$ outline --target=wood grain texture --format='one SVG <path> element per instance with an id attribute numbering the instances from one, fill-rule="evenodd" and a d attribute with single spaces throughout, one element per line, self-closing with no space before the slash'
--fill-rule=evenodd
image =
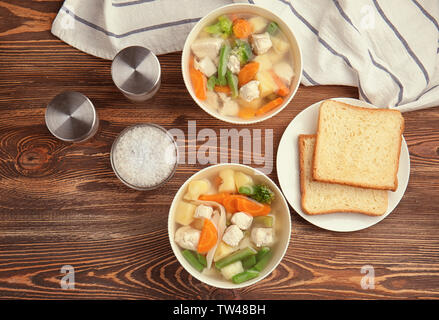
<path id="1" fill-rule="evenodd" d="M 200 111 L 185 89 L 180 70 L 180 52 L 159 57 L 163 70 L 162 88 L 154 99 L 145 103 L 134 104 L 126 100 L 111 83 L 110 62 L 87 55 L 63 43 L 50 34 L 51 22 L 63 1 L 0 1 L 0 298 L 49 298 L 192 299 L 250 299 L 439 298 L 439 107 L 404 114 L 406 125 L 405 135 L 411 156 L 411 176 L 406 194 L 394 212 L 380 223 L 368 229 L 353 233 L 337 233 L 321 230 L 305 221 L 292 210 L 292 229 L 291 242 L 284 260 L 276 270 L 260 283 L 240 290 L 223 290 L 210 287 L 189 276 L 173 255 L 167 235 L 167 216 L 170 203 L 179 186 L 203 165 L 180 165 L 174 178 L 162 189 L 149 192 L 132 191 L 118 181 L 111 169 L 109 153 L 113 140 L 124 127 L 137 123 L 154 122 L 168 129 L 178 128 L 187 133 L 188 120 L 196 120 L 198 129 L 211 128 L 218 133 L 221 128 L 234 128 Z M 52 137 L 44 125 L 45 105 L 57 94 L 65 90 L 78 90 L 92 99 L 101 118 L 99 132 L 92 140 L 81 144 L 66 144 Z M 283 132 L 293 117 L 310 104 L 325 98 L 358 96 L 356 88 L 332 86 L 316 87 L 301 87 L 290 105 L 275 118 L 247 128 L 274 129 L 274 153 Z M 75 290 L 63 290 L 60 286 L 62 265 L 72 265 L 75 269 Z M 362 290 L 360 283 L 362 275 L 360 271 L 365 264 L 375 267 L 375 290 Z M 277 182 L 275 170 L 269 175 Z"/>

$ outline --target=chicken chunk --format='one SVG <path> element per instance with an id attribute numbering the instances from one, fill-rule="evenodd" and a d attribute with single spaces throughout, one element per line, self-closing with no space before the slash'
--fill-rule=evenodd
<path id="1" fill-rule="evenodd" d="M 213 211 L 213 209 L 212 207 L 201 204 L 196 208 L 194 216 L 196 218 L 203 218 L 210 219 L 212 215 Z"/>
<path id="2" fill-rule="evenodd" d="M 198 61 L 194 58 L 194 68 L 202 72 L 207 77 L 209 77 L 216 73 L 217 69 L 214 63 L 211 58 L 207 57 L 205 57 Z"/>
<path id="3" fill-rule="evenodd" d="M 272 42 L 270 38 L 270 36 L 268 32 L 264 32 L 266 33 L 258 34 L 253 34 L 251 37 L 251 42 L 253 51 L 258 55 L 261 55 L 267 52 L 272 46 Z"/>
<path id="4" fill-rule="evenodd" d="M 217 111 L 220 105 L 217 93 L 207 90 L 206 93 L 206 97 L 205 104 L 208 108 L 212 110 Z"/>
<path id="5" fill-rule="evenodd" d="M 223 102 L 223 106 L 220 111 L 221 114 L 225 116 L 237 116 L 239 112 L 239 107 L 238 103 L 230 98 L 228 98 Z"/>
<path id="6" fill-rule="evenodd" d="M 220 99 L 220 101 L 224 103 L 225 102 L 229 100 L 230 100 L 230 98 L 226 93 L 220 92 L 219 91 L 218 95 Z"/>
<path id="7" fill-rule="evenodd" d="M 250 215 L 244 212 L 236 212 L 232 217 L 231 222 L 236 225 L 242 230 L 247 230 L 251 225 L 253 221 L 253 217 Z"/>
<path id="8" fill-rule="evenodd" d="M 291 83 L 292 77 L 294 76 L 294 72 L 291 66 L 286 62 L 280 62 L 276 64 L 275 64 L 273 68 L 273 70 L 288 87 Z"/>
<path id="9" fill-rule="evenodd" d="M 269 245 L 273 243 L 273 229 L 271 228 L 253 228 L 251 234 L 251 239 L 256 246 L 259 247 Z"/>
<path id="10" fill-rule="evenodd" d="M 219 111 L 221 115 L 226 116 L 237 116 L 239 112 L 239 104 L 235 101 L 231 99 L 231 97 L 224 93 L 218 93 L 219 99 L 222 103 L 222 107 Z"/>
<path id="11" fill-rule="evenodd" d="M 240 70 L 240 62 L 236 55 L 230 55 L 227 66 L 230 71 L 235 74 L 238 74 Z"/>
<path id="12" fill-rule="evenodd" d="M 244 235 L 240 228 L 236 225 L 230 225 L 225 231 L 222 240 L 223 241 L 228 245 L 232 247 L 234 247 L 238 246 L 240 241 L 243 239 Z"/>
<path id="13" fill-rule="evenodd" d="M 215 60 L 219 54 L 220 49 L 224 41 L 223 39 L 219 38 L 202 38 L 194 41 L 191 46 L 192 51 L 197 58 L 200 59 L 205 58 L 203 57 L 208 57 L 214 61 L 216 61 Z"/>
<path id="14" fill-rule="evenodd" d="M 244 99 L 245 101 L 249 102 L 257 98 L 259 98 L 260 94 L 259 87 L 259 81 L 255 80 L 252 80 L 240 88 L 239 93 L 240 97 Z"/>
<path id="15" fill-rule="evenodd" d="M 196 229 L 189 226 L 183 226 L 178 229 L 175 234 L 175 241 L 181 248 L 196 251 L 200 237 L 201 231 Z"/>

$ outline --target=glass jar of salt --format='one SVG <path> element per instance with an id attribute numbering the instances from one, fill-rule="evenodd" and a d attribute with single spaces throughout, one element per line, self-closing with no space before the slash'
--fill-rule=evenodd
<path id="1" fill-rule="evenodd" d="M 159 187 L 171 179 L 175 172 L 177 167 L 178 149 L 175 141 L 171 135 L 162 127 L 158 125 L 149 123 L 145 124 L 140 124 L 129 127 L 123 130 L 113 143 L 110 155 L 111 165 L 117 177 L 126 185 L 137 190 L 151 190 Z"/>

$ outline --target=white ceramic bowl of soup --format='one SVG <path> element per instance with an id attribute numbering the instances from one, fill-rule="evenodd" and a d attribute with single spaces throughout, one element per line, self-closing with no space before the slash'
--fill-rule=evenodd
<path id="1" fill-rule="evenodd" d="M 302 72 L 302 56 L 299 44 L 291 28 L 278 16 L 269 10 L 259 6 L 250 4 L 231 4 L 219 8 L 211 12 L 200 20 L 193 28 L 187 38 L 183 49 L 182 58 L 182 69 L 183 77 L 186 87 L 194 101 L 206 112 L 212 116 L 223 121 L 235 124 L 250 124 L 260 122 L 270 118 L 274 116 L 284 109 L 289 103 L 297 92 L 301 80 Z M 277 23 L 281 31 L 290 45 L 290 51 L 291 59 L 290 64 L 294 70 L 294 75 L 291 81 L 289 94 L 285 97 L 283 103 L 273 110 L 260 116 L 249 119 L 244 119 L 233 116 L 225 116 L 207 106 L 205 102 L 197 98 L 194 92 L 189 73 L 189 60 L 191 56 L 191 44 L 196 40 L 200 33 L 205 27 L 215 23 L 219 16 L 226 14 L 247 14 L 266 18 L 269 22 L 273 21 Z"/>
<path id="2" fill-rule="evenodd" d="M 282 193 L 275 183 L 266 175 L 258 170 L 248 166 L 239 164 L 217 164 L 203 169 L 191 176 L 180 188 L 177 192 L 171 205 L 168 218 L 168 231 L 170 243 L 173 251 L 179 262 L 187 272 L 200 281 L 215 287 L 227 289 L 235 289 L 244 287 L 255 284 L 269 275 L 279 264 L 283 258 L 289 245 L 291 234 L 291 221 L 289 207 Z M 242 172 L 252 177 L 255 183 L 259 183 L 267 185 L 274 193 L 275 197 L 271 205 L 272 211 L 275 217 L 274 224 L 274 242 L 272 246 L 272 256 L 267 266 L 260 272 L 259 276 L 253 279 L 239 284 L 235 284 L 230 280 L 223 278 L 220 273 L 212 275 L 207 275 L 198 271 L 186 260 L 182 254 L 183 249 L 179 247 L 174 238 L 176 231 L 180 225 L 175 222 L 175 216 L 178 203 L 182 201 L 190 182 L 194 180 L 205 179 L 213 180 L 222 169 L 231 169 Z M 212 265 L 212 269 L 216 268 Z"/>

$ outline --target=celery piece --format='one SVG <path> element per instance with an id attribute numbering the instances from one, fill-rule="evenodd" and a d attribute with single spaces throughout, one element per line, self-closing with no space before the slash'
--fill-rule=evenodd
<path id="1" fill-rule="evenodd" d="M 267 253 L 271 251 L 272 250 L 268 247 L 262 247 L 258 252 L 256 256 L 257 261 L 260 261 L 262 257 L 264 257 Z"/>
<path id="2" fill-rule="evenodd" d="M 204 268 L 204 267 L 199 261 L 196 255 L 191 251 L 186 249 L 186 250 L 183 251 L 182 254 L 189 263 L 189 264 L 200 272 L 202 272 Z"/>
<path id="3" fill-rule="evenodd" d="M 273 227 L 273 220 L 274 220 L 272 216 L 258 216 L 253 218 L 253 223 L 257 224 L 262 225 L 269 228 Z"/>
<path id="4" fill-rule="evenodd" d="M 231 90 L 231 94 L 232 98 L 234 98 L 238 97 L 238 77 L 235 75 L 228 69 L 226 73 L 227 83 Z"/>
<path id="5" fill-rule="evenodd" d="M 203 267 L 207 267 L 207 263 L 206 256 L 203 255 L 197 252 L 196 255 L 197 255 L 197 259 Z"/>
<path id="6" fill-rule="evenodd" d="M 216 77 L 217 76 L 212 75 L 207 81 L 207 86 L 208 90 L 213 91 L 215 86 L 216 85 L 218 81 Z"/>
<path id="7" fill-rule="evenodd" d="M 250 247 L 246 248 L 233 253 L 230 255 L 225 257 L 225 258 L 219 260 L 215 263 L 216 269 L 220 269 L 230 264 L 240 260 L 243 260 L 253 255 L 257 254 L 256 250 Z"/>
<path id="8" fill-rule="evenodd" d="M 253 255 L 249 257 L 243 260 L 242 259 L 242 264 L 244 269 L 249 269 L 254 266 L 257 262 L 256 260 L 256 256 L 254 255 Z"/>
<path id="9" fill-rule="evenodd" d="M 245 195 L 250 196 L 254 194 L 254 188 L 251 186 L 241 186 L 238 191 L 240 194 L 244 194 Z"/>
<path id="10" fill-rule="evenodd" d="M 257 277 L 258 275 L 259 277 L 259 273 L 257 270 L 249 269 L 232 277 L 232 282 L 236 284 L 239 284 L 248 281 Z"/>
<path id="11" fill-rule="evenodd" d="M 275 35 L 279 30 L 279 27 L 277 23 L 272 21 L 272 23 L 271 21 L 267 27 L 266 31 L 271 35 Z"/>
<path id="12" fill-rule="evenodd" d="M 272 251 L 270 250 L 264 254 L 257 262 L 252 268 L 260 272 L 261 271 L 266 267 L 272 256 Z"/>
<path id="13" fill-rule="evenodd" d="M 230 46 L 227 44 L 223 44 L 220 50 L 220 54 L 218 68 L 218 83 L 221 85 L 227 85 L 226 72 L 227 74 L 227 65 L 230 53 Z"/>

